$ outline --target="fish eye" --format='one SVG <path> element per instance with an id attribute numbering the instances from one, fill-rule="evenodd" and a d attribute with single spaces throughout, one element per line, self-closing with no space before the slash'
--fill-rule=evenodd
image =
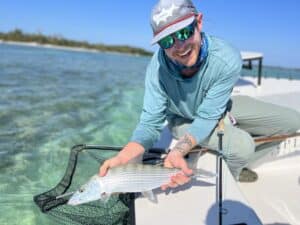
<path id="1" fill-rule="evenodd" d="M 82 188 L 80 189 L 79 190 L 80 193 L 84 192 L 84 189 Z"/>

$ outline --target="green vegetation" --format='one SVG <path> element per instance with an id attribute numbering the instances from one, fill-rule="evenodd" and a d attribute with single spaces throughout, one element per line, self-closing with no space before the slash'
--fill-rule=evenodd
<path id="1" fill-rule="evenodd" d="M 113 46 L 100 44 L 91 44 L 85 41 L 77 41 L 66 39 L 62 37 L 54 36 L 47 36 L 40 33 L 36 34 L 31 34 L 25 33 L 19 29 L 15 29 L 15 30 L 5 33 L 0 32 L 0 40 L 6 41 L 27 42 L 35 42 L 41 44 L 49 44 L 58 46 L 71 47 L 75 47 L 102 51 L 113 52 L 142 55 L 149 56 L 153 54 L 153 53 L 140 48 L 133 47 L 124 45 Z"/>

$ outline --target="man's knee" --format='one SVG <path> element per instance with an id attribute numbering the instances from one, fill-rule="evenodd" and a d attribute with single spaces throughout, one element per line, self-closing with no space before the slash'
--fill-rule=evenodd
<path id="1" fill-rule="evenodd" d="M 250 134 L 245 131 L 231 125 L 232 124 L 225 123 L 224 134 L 223 138 L 222 139 L 223 145 L 222 143 L 224 157 L 228 159 L 229 160 L 236 160 L 248 158 L 254 151 L 255 149 L 255 144 L 253 139 L 250 135 Z M 207 147 L 214 150 L 218 150 L 218 144 L 219 142 L 217 133 L 217 129 L 215 129 L 215 130 L 208 140 L 202 144 Z"/>
<path id="2" fill-rule="evenodd" d="M 232 161 L 238 161 L 245 162 L 246 164 L 247 159 L 254 153 L 255 149 L 255 144 L 253 138 L 248 133 L 244 131 L 239 129 L 236 129 L 232 132 L 236 133 L 232 135 L 231 136 L 227 143 L 227 146 L 224 146 L 224 153 L 226 158 L 227 156 L 227 160 Z"/>
<path id="3" fill-rule="evenodd" d="M 286 118 L 287 116 L 288 120 L 287 120 L 285 125 L 287 128 L 287 132 L 290 133 L 294 133 L 298 131 L 299 129 L 300 131 L 300 113 L 298 111 L 291 109 L 287 112 Z"/>

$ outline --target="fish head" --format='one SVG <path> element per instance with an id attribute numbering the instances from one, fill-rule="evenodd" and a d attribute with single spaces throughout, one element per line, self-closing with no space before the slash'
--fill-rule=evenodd
<path id="1" fill-rule="evenodd" d="M 70 205 L 78 205 L 89 202 L 94 201 L 100 199 L 103 192 L 103 186 L 101 180 L 101 178 L 97 175 L 95 175 L 85 184 L 80 187 L 79 190 L 76 191 L 69 200 L 67 204 Z"/>

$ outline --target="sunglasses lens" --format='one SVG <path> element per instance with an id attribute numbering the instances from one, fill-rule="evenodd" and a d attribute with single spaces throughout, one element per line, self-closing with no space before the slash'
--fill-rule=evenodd
<path id="1" fill-rule="evenodd" d="M 172 46 L 174 43 L 174 38 L 170 35 L 168 36 L 167 36 L 159 41 L 159 45 L 164 49 L 166 49 L 172 47 Z"/>
<path id="2" fill-rule="evenodd" d="M 181 41 L 184 41 L 190 38 L 194 33 L 194 23 L 192 23 L 192 24 L 180 30 L 175 33 L 177 39 Z"/>

